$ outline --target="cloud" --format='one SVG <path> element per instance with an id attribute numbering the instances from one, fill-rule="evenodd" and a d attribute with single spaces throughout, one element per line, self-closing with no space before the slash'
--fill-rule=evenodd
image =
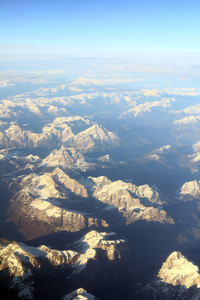
<path id="1" fill-rule="evenodd" d="M 193 88 L 173 88 L 169 89 L 164 89 L 164 91 L 170 95 L 174 95 L 187 96 L 191 96 L 193 97 L 200 96 L 200 91 L 196 90 Z"/>
<path id="2" fill-rule="evenodd" d="M 68 87 L 70 91 L 71 90 L 73 92 L 82 92 L 82 89 L 78 88 L 74 86 L 70 86 Z"/>
<path id="3" fill-rule="evenodd" d="M 5 88 L 10 86 L 14 86 L 16 85 L 12 83 L 8 80 L 2 80 L 4 81 L 0 81 L 0 86 L 1 88 Z"/>
<path id="4" fill-rule="evenodd" d="M 192 125 L 197 124 L 200 119 L 200 118 L 198 115 L 197 117 L 193 116 L 189 116 L 175 121 L 174 122 L 175 125 Z"/>
<path id="5" fill-rule="evenodd" d="M 157 86 L 158 88 L 159 84 L 149 84 L 147 85 L 146 86 L 146 87 L 150 87 Z"/>
<path id="6" fill-rule="evenodd" d="M 70 73 L 68 72 L 64 69 L 58 69 L 56 70 L 46 70 L 34 71 L 34 74 L 39 75 L 52 75 L 62 74 L 66 74 Z"/>
<path id="7" fill-rule="evenodd" d="M 142 89 L 141 88 L 140 93 L 147 97 L 158 97 L 161 95 L 162 95 L 166 94 L 170 96 L 172 95 L 177 96 L 189 96 L 193 97 L 200 96 L 200 91 L 195 89 L 196 88 L 173 88 L 157 89 L 155 88 L 151 90 L 149 89 Z"/>
<path id="8" fill-rule="evenodd" d="M 183 112 L 187 114 L 200 114 L 200 104 L 197 105 L 188 107 L 185 109 L 180 112 Z"/>
<path id="9" fill-rule="evenodd" d="M 117 78 L 113 78 L 107 79 L 109 78 L 104 79 L 100 79 L 88 78 L 80 77 L 72 82 L 74 83 L 72 84 L 77 85 L 83 85 L 85 86 L 93 84 L 94 85 L 104 85 L 111 84 L 124 83 L 140 81 L 144 81 L 144 79 L 129 79 Z"/>
<path id="10" fill-rule="evenodd" d="M 160 96 L 160 92 L 162 91 L 156 89 L 155 87 L 153 90 L 143 89 L 142 88 L 141 93 L 143 93 L 143 95 L 149 97 L 147 96 L 152 96 L 156 97 Z"/>

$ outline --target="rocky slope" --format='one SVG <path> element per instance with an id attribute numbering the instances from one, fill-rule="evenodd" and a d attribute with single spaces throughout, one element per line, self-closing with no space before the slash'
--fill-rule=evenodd
<path id="1" fill-rule="evenodd" d="M 40 275 L 41 276 L 45 275 L 47 271 L 50 278 L 54 274 L 59 277 L 59 273 L 66 277 L 66 282 L 72 279 L 80 285 L 80 278 L 85 278 L 81 275 L 87 268 L 87 272 L 90 272 L 90 267 L 88 264 L 90 260 L 98 260 L 102 261 L 105 259 L 114 261 L 123 258 L 124 260 L 124 253 L 126 253 L 126 241 L 121 239 L 117 240 L 115 233 L 100 233 L 95 231 L 91 231 L 70 247 L 78 249 L 77 251 L 71 250 L 65 250 L 61 251 L 53 249 L 44 245 L 37 247 L 28 246 L 22 243 L 18 243 L 14 242 L 6 244 L 2 244 L 0 247 L 0 264 L 1 278 L 7 278 L 7 281 L 11 281 L 10 288 L 17 295 L 19 299 L 36 299 L 37 292 L 41 287 L 41 285 L 48 285 L 48 282 L 42 281 L 37 283 L 37 287 L 35 281 L 39 269 Z M 82 289 L 65 296 L 65 299 L 74 299 L 75 295 L 85 297 L 92 297 Z M 98 253 L 99 250 L 103 251 L 104 255 L 99 256 Z M 70 286 L 66 284 L 66 291 L 70 291 Z M 52 295 L 54 298 L 49 295 L 49 299 L 60 299 Z M 91 270 L 95 273 L 99 270 Z M 85 298 L 88 299 L 96 299 L 94 298 Z"/>

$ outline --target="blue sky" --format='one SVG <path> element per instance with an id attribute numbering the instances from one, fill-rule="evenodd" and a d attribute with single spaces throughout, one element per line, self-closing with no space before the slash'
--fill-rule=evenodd
<path id="1" fill-rule="evenodd" d="M 98 0 L 89 1 L 87 0 L 59 0 L 55 1 L 49 0 L 0 0 L 0 21 L 1 59 L 10 59 L 13 57 L 49 56 L 84 57 L 116 56 L 131 55 L 136 52 L 199 52 L 200 48 L 200 0 L 172 0 L 137 0 L 112 1 Z"/>

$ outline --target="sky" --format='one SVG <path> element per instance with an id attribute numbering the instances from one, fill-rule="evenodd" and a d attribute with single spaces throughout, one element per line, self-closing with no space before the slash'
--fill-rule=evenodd
<path id="1" fill-rule="evenodd" d="M 0 0 L 0 45 L 1 61 L 39 57 L 119 57 L 130 56 L 134 53 L 148 52 L 157 53 L 200 53 L 200 0 L 131 0 L 90 0 L 16 0 Z"/>

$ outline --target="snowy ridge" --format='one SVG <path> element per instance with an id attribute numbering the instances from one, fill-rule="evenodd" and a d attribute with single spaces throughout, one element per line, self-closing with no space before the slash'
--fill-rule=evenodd
<path id="1" fill-rule="evenodd" d="M 89 180 L 82 183 L 86 185 L 92 196 L 105 203 L 109 205 L 103 210 L 108 211 L 117 208 L 121 212 L 122 212 L 127 221 L 127 225 L 138 220 L 146 220 L 155 222 L 168 223 L 173 223 L 173 220 L 169 217 L 163 209 L 162 205 L 164 202 L 162 199 L 156 186 L 151 187 L 148 185 L 136 186 L 136 185 L 119 180 L 114 182 L 110 181 L 106 176 L 101 176 L 96 178 L 94 177 L 88 177 Z"/>
<path id="2" fill-rule="evenodd" d="M 122 239 L 114 240 L 110 240 L 111 237 L 116 235 L 114 232 L 110 233 L 102 232 L 100 233 L 96 231 L 92 230 L 82 238 L 73 245 L 79 250 L 77 251 L 81 254 L 77 262 L 74 266 L 75 269 L 72 275 L 78 272 L 81 272 L 86 266 L 89 259 L 95 259 L 96 257 L 96 248 L 100 248 L 105 251 L 109 260 L 113 260 L 116 258 L 120 259 L 121 258 L 120 253 L 118 249 L 118 245 L 123 245 L 127 242 L 126 241 Z"/>
<path id="3" fill-rule="evenodd" d="M 102 226 L 108 226 L 106 222 L 102 219 L 91 218 L 84 210 L 83 201 L 87 201 L 88 193 L 86 187 L 70 177 L 57 167 L 52 173 L 37 174 L 33 173 L 26 176 L 19 176 L 10 184 L 10 191 L 14 194 L 12 198 L 8 211 L 8 221 L 14 221 L 26 237 L 31 238 L 54 232 L 66 230 L 72 232 L 78 231 L 84 228 L 93 226 L 97 227 Z M 46 226 L 39 226 L 41 221 Z M 26 222 L 19 222 L 21 218 Z M 79 205 L 81 208 L 79 211 Z M 34 230 L 31 228 L 34 226 Z"/>
<path id="4" fill-rule="evenodd" d="M 11 289 L 13 288 L 18 290 L 18 297 L 25 300 L 28 299 L 33 299 L 33 285 L 34 283 L 32 279 L 32 272 L 30 266 L 39 270 L 41 266 L 37 259 L 38 255 L 34 256 L 26 249 L 23 243 L 21 248 L 21 246 L 15 242 L 6 246 L 0 247 L 0 260 L 1 258 L 0 270 L 8 270 L 9 274 L 12 279 Z M 38 254 L 37 250 L 31 247 L 28 248 L 33 251 Z"/>
<path id="5" fill-rule="evenodd" d="M 53 177 L 56 182 L 58 181 L 65 186 L 65 188 L 76 194 L 77 196 L 88 197 L 88 193 L 86 187 L 74 179 L 71 178 L 59 168 L 57 167 L 52 173 Z"/>
<path id="6" fill-rule="evenodd" d="M 123 113 L 119 116 L 119 119 L 130 118 L 143 117 L 145 113 L 152 113 L 152 111 L 160 109 L 166 110 L 164 109 L 170 109 L 171 107 L 171 102 L 175 101 L 174 100 L 173 98 L 164 98 L 159 101 L 149 102 L 145 102 L 144 104 L 140 104 L 130 109 Z"/>
<path id="7" fill-rule="evenodd" d="M 70 250 L 59 250 L 53 249 L 44 245 L 37 247 L 28 246 L 22 243 L 13 242 L 7 245 L 0 245 L 0 271 L 7 269 L 12 279 L 12 284 L 11 288 L 17 289 L 18 297 L 21 299 L 34 299 L 34 286 L 33 275 L 37 269 L 41 269 L 41 273 L 43 271 L 44 261 L 49 262 L 53 269 L 53 266 L 60 267 L 66 266 L 68 279 L 75 276 L 84 270 L 87 265 L 89 259 L 97 259 L 96 252 L 99 247 L 105 252 L 108 260 L 121 259 L 121 256 L 119 247 L 125 247 L 126 241 L 122 239 L 114 239 L 116 235 L 115 233 L 98 232 L 93 230 L 91 231 L 78 241 L 71 246 L 78 248 L 78 251 Z M 81 299 L 95 299 L 83 290 L 79 290 L 67 296 L 63 299 L 77 299 L 75 298 L 68 298 L 80 295 Z M 114 238 L 111 241 L 110 238 Z"/>
<path id="8" fill-rule="evenodd" d="M 112 182 L 106 177 L 105 176 L 101 176 L 97 178 L 93 177 L 88 178 L 96 184 L 93 186 L 95 193 L 94 191 L 94 195 L 98 198 L 105 199 L 110 196 L 110 194 L 119 190 L 128 190 L 136 195 L 137 197 L 142 198 L 147 198 L 150 202 L 154 203 L 163 204 L 163 202 L 160 198 L 162 197 L 159 194 L 158 190 L 155 186 L 151 187 L 147 184 L 139 186 L 130 183 L 124 182 L 121 180 L 116 181 Z"/>
<path id="9" fill-rule="evenodd" d="M 42 133 L 35 133 L 28 130 L 23 130 L 20 126 L 15 123 L 10 123 L 10 127 L 4 131 L 0 135 L 0 145 L 5 148 L 12 147 L 24 148 L 25 147 L 39 147 L 43 146 L 50 147 L 57 147 L 58 143 L 62 144 L 67 147 L 73 147 L 83 153 L 94 151 L 100 151 L 116 147 L 119 145 L 119 140 L 114 133 L 110 132 L 102 126 L 93 123 L 88 120 L 78 116 L 73 117 L 61 117 L 57 118 L 51 123 L 43 127 Z M 51 155 L 57 156 L 60 154 L 55 150 Z M 66 154 L 64 154 L 62 149 L 61 151 L 63 156 L 67 159 Z M 82 161 L 83 157 L 78 159 Z"/>

